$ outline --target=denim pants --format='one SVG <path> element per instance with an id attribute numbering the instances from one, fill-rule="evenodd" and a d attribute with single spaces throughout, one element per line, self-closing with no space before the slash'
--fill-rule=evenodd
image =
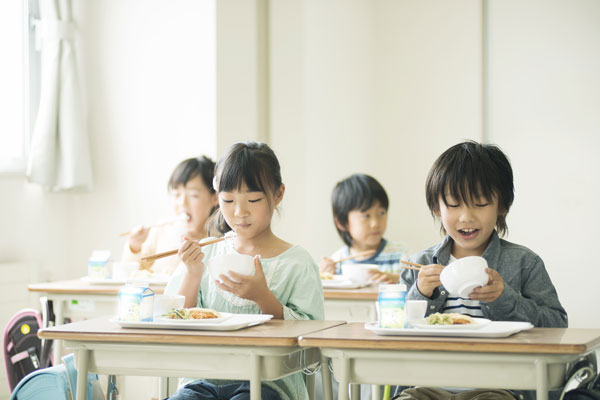
<path id="1" fill-rule="evenodd" d="M 250 386 L 249 382 L 244 382 L 222 385 L 216 385 L 202 380 L 192 382 L 179 389 L 174 395 L 169 398 L 171 400 L 250 400 Z M 274 390 L 262 383 L 261 388 L 261 400 L 281 400 L 279 394 Z"/>

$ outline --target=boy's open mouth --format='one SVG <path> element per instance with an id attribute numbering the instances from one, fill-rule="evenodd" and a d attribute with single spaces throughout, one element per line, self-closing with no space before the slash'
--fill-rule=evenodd
<path id="1" fill-rule="evenodd" d="M 459 229 L 458 231 L 461 236 L 465 239 L 471 239 L 475 237 L 479 231 L 478 229 L 470 228 L 467 228 L 463 229 Z"/>

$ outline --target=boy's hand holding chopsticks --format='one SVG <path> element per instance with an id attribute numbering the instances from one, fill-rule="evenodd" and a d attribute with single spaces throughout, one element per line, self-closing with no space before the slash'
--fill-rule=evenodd
<path id="1" fill-rule="evenodd" d="M 402 268 L 417 270 L 419 271 L 417 281 L 417 287 L 420 293 L 426 297 L 430 298 L 436 288 L 441 285 L 440 276 L 441 272 L 445 267 L 441 265 L 437 264 L 423 265 L 402 260 L 401 263 L 406 264 Z"/>

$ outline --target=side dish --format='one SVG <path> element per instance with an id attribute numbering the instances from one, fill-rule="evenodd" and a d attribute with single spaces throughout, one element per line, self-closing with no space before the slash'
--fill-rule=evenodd
<path id="1" fill-rule="evenodd" d="M 203 308 L 179 308 L 177 309 L 173 309 L 164 316 L 170 319 L 182 319 L 186 320 L 193 319 L 210 319 L 219 318 L 222 316 L 216 311 L 211 309 Z"/>
<path id="2" fill-rule="evenodd" d="M 471 316 L 454 313 L 435 313 L 430 315 L 426 319 L 428 324 L 433 325 L 459 325 L 474 324 L 475 322 Z"/>

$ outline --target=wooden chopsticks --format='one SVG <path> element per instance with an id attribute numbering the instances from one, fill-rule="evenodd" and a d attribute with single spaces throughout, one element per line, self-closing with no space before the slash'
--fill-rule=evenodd
<path id="1" fill-rule="evenodd" d="M 377 251 L 375 250 L 369 250 L 362 252 L 342 258 L 336 261 L 334 261 L 335 264 L 339 263 L 356 258 L 368 256 L 373 254 Z"/>
<path id="2" fill-rule="evenodd" d="M 403 260 L 400 260 L 400 262 L 408 265 L 402 265 L 401 267 L 406 269 L 417 270 L 417 271 L 420 270 L 423 265 L 416 263 L 411 262 Z"/>
<path id="3" fill-rule="evenodd" d="M 147 256 L 141 258 L 142 261 L 154 261 L 154 260 L 174 255 L 178 253 L 179 249 L 173 249 L 175 250 L 165 251 L 167 252 L 158 253 L 153 255 Z M 223 237 L 208 241 L 199 243 L 201 247 L 219 242 L 229 238 L 233 236 L 223 236 Z"/>

